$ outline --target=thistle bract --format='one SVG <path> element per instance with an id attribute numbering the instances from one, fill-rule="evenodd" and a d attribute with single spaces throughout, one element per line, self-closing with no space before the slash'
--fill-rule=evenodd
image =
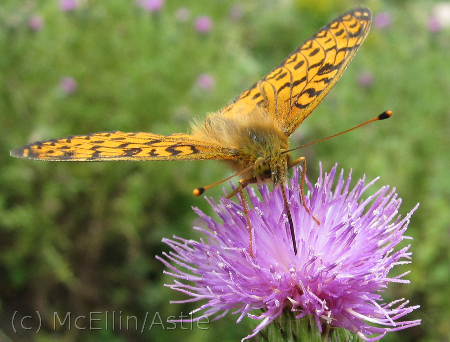
<path id="1" fill-rule="evenodd" d="M 420 324 L 420 320 L 402 321 L 402 317 L 417 308 L 404 299 L 385 304 L 380 294 L 391 282 L 410 283 L 402 277 L 409 273 L 388 277 L 388 273 L 396 265 L 410 263 L 409 245 L 395 252 L 394 247 L 408 236 L 403 236 L 415 207 L 404 219 L 397 214 L 401 202 L 394 190 L 385 185 L 367 198 L 362 198 L 363 193 L 374 184 L 375 180 L 366 184 L 365 177 L 350 189 L 351 173 L 345 180 L 343 171 L 336 177 L 336 166 L 328 173 L 321 173 L 314 187 L 307 181 L 309 191 L 306 200 L 312 215 L 307 212 L 301 202 L 299 187 L 299 170 L 294 167 L 294 176 L 286 188 L 290 211 L 293 219 L 298 254 L 294 253 L 292 240 L 281 190 L 278 186 L 271 192 L 266 184 L 258 187 L 260 196 L 249 190 L 249 199 L 252 206 L 249 216 L 253 230 L 253 258 L 249 252 L 249 236 L 247 220 L 240 204 L 222 197 L 219 203 L 208 200 L 221 220 L 217 221 L 195 208 L 196 213 L 206 222 L 208 229 L 193 227 L 205 236 L 199 241 L 187 240 L 177 237 L 162 240 L 174 250 L 158 258 L 170 269 L 167 273 L 176 278 L 173 284 L 165 285 L 190 296 L 183 302 L 202 301 L 201 306 L 195 312 L 199 320 L 203 317 L 220 318 L 230 310 L 239 314 L 238 323 L 246 315 L 258 321 L 258 325 L 247 338 L 252 337 L 286 311 L 292 312 L 297 320 L 311 314 L 321 332 L 325 326 L 342 327 L 369 341 L 379 339 L 389 331 L 394 331 Z"/>

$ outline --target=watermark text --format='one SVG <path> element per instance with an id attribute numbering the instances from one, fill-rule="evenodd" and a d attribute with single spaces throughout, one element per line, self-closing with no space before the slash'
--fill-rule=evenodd
<path id="1" fill-rule="evenodd" d="M 93 311 L 83 315 L 75 314 L 71 312 L 54 312 L 52 317 L 46 317 L 46 330 L 51 329 L 56 331 L 67 330 L 119 330 L 136 331 L 142 333 L 147 330 L 173 330 L 177 329 L 186 330 L 195 330 L 193 329 L 205 330 L 209 329 L 210 320 L 206 317 L 195 317 L 191 314 L 185 314 L 182 312 L 177 316 L 162 317 L 159 312 L 151 313 L 147 312 L 142 316 L 131 315 L 125 314 L 121 311 Z M 30 315 L 22 315 L 16 310 L 11 318 L 11 322 L 14 332 L 25 331 L 32 331 L 38 333 L 41 329 L 43 324 L 43 320 L 39 310 Z"/>

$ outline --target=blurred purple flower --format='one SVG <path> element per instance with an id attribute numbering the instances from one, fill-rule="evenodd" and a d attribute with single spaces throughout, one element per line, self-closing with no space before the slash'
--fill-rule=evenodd
<path id="1" fill-rule="evenodd" d="M 374 78 L 372 73 L 371 73 L 367 71 L 362 71 L 358 76 L 358 84 L 364 88 L 369 88 L 372 86 Z"/>
<path id="2" fill-rule="evenodd" d="M 59 5 L 60 9 L 63 11 L 70 11 L 74 10 L 78 7 L 79 3 L 79 1 L 77 0 L 60 0 Z"/>
<path id="3" fill-rule="evenodd" d="M 150 12 L 157 12 L 161 10 L 164 5 L 164 0 L 139 0 L 140 1 L 137 1 L 138 6 L 139 6 Z"/>
<path id="4" fill-rule="evenodd" d="M 442 26 L 438 18 L 434 16 L 431 16 L 428 21 L 428 30 L 431 32 L 437 32 L 441 30 L 442 28 Z"/>
<path id="5" fill-rule="evenodd" d="M 63 77 L 60 82 L 60 88 L 68 95 L 70 95 L 74 93 L 77 89 L 77 82 L 71 77 Z"/>
<path id="6" fill-rule="evenodd" d="M 360 197 L 376 180 L 366 183 L 365 177 L 357 182 L 354 188 L 350 190 L 351 174 L 345 180 L 342 170 L 334 187 L 337 165 L 329 174 L 321 172 L 317 183 L 313 186 L 307 181 L 310 194 L 306 200 L 313 214 L 320 222 L 320 227 L 302 206 L 299 191 L 299 169 L 295 168 L 287 193 L 289 206 L 294 225 L 298 255 L 294 254 L 280 186 L 271 191 L 266 184 L 259 187 L 260 196 L 249 190 L 250 202 L 254 208 L 248 213 L 254 230 L 253 251 L 254 257 L 250 257 L 247 222 L 241 206 L 230 200 L 222 198 L 218 205 L 211 199 L 207 200 L 224 223 L 218 222 L 197 209 L 193 209 L 208 226 L 209 230 L 194 227 L 207 237 L 196 241 L 176 237 L 162 240 L 174 250 L 158 258 L 171 270 L 164 272 L 175 278 L 174 283 L 165 285 L 192 297 L 176 303 L 205 301 L 194 313 L 205 310 L 198 320 L 213 316 L 217 319 L 223 316 L 230 310 L 239 314 L 238 324 L 245 315 L 261 322 L 246 339 L 254 336 L 284 312 L 293 315 L 298 319 L 311 314 L 319 330 L 335 327 L 342 327 L 366 340 L 378 340 L 388 332 L 403 329 L 420 324 L 420 320 L 408 321 L 398 320 L 419 307 L 415 306 L 408 307 L 409 301 L 402 299 L 387 304 L 382 302 L 381 292 L 385 290 L 389 283 L 410 283 L 402 277 L 408 272 L 388 278 L 388 273 L 394 266 L 410 263 L 409 245 L 394 252 L 394 247 L 408 237 L 404 236 L 411 216 L 417 206 L 402 219 L 397 215 L 401 202 L 394 189 L 390 191 L 384 186 L 366 199 Z"/>
<path id="7" fill-rule="evenodd" d="M 211 18 L 207 16 L 200 16 L 195 20 L 195 24 L 194 25 L 197 32 L 205 34 L 211 31 L 213 23 L 212 22 Z"/>
<path id="8" fill-rule="evenodd" d="M 376 15 L 375 14 L 374 21 L 374 26 L 377 28 L 384 28 L 390 26 L 391 22 L 391 16 L 390 14 L 386 12 L 383 12 Z"/>
<path id="9" fill-rule="evenodd" d="M 178 9 L 175 15 L 177 20 L 181 22 L 185 22 L 189 19 L 190 15 L 190 12 L 188 8 L 184 7 Z"/>
<path id="10" fill-rule="evenodd" d="M 42 17 L 37 15 L 32 15 L 29 19 L 28 21 L 28 25 L 31 30 L 34 31 L 39 31 L 42 29 L 44 22 Z"/>
<path id="11" fill-rule="evenodd" d="M 211 75 L 207 74 L 203 74 L 199 75 L 196 82 L 198 86 L 199 87 L 204 90 L 207 91 L 208 91 L 212 90 L 215 86 L 215 81 L 213 77 Z"/>

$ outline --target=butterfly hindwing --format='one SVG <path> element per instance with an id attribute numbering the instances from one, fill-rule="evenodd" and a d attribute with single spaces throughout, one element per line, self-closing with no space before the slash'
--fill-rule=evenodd
<path id="1" fill-rule="evenodd" d="M 252 108 L 256 106 L 264 107 L 269 115 L 274 115 L 277 121 L 284 130 L 288 137 L 315 108 L 337 81 L 356 52 L 369 31 L 371 19 L 371 11 L 367 8 L 363 7 L 355 9 L 343 14 L 318 31 L 314 36 L 309 39 L 292 53 L 277 67 L 265 77 L 244 92 L 221 111 L 225 115 L 229 115 L 234 107 Z"/>
<path id="2" fill-rule="evenodd" d="M 85 135 L 77 135 L 64 138 L 33 143 L 11 151 L 12 156 L 30 159 L 53 161 L 94 161 L 117 160 L 182 160 L 205 159 L 231 159 L 231 153 L 227 150 L 210 143 L 194 140 L 190 134 L 174 134 L 167 136 L 149 133 L 138 132 L 134 133 L 126 133 L 118 131 L 96 133 Z"/>

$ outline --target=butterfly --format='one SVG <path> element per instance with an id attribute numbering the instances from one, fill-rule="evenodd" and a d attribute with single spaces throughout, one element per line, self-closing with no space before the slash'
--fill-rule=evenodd
<path id="1" fill-rule="evenodd" d="M 142 132 L 127 133 L 119 131 L 103 132 L 84 135 L 76 135 L 29 144 L 11 151 L 13 157 L 51 161 L 184 160 L 201 160 L 214 159 L 224 161 L 242 177 L 236 190 L 228 196 L 234 195 L 239 192 L 249 225 L 250 237 L 250 255 L 252 255 L 252 246 L 251 225 L 248 218 L 248 211 L 243 197 L 242 188 L 251 183 L 271 181 L 275 186 L 286 185 L 288 177 L 288 172 L 295 164 L 303 163 L 302 181 L 300 187 L 304 207 L 309 212 L 304 199 L 303 188 L 306 166 L 306 160 L 303 156 L 294 161 L 289 149 L 289 137 L 317 106 L 338 80 L 367 35 L 370 27 L 371 19 L 371 11 L 364 6 L 349 11 L 334 19 L 296 49 L 278 66 L 262 79 L 246 90 L 220 111 L 209 114 L 203 122 L 193 124 L 189 134 L 177 133 L 166 136 Z M 296 247 L 292 219 L 288 209 L 284 186 L 282 187 L 295 253 Z M 195 196 L 201 194 L 206 188 L 194 189 Z"/>

